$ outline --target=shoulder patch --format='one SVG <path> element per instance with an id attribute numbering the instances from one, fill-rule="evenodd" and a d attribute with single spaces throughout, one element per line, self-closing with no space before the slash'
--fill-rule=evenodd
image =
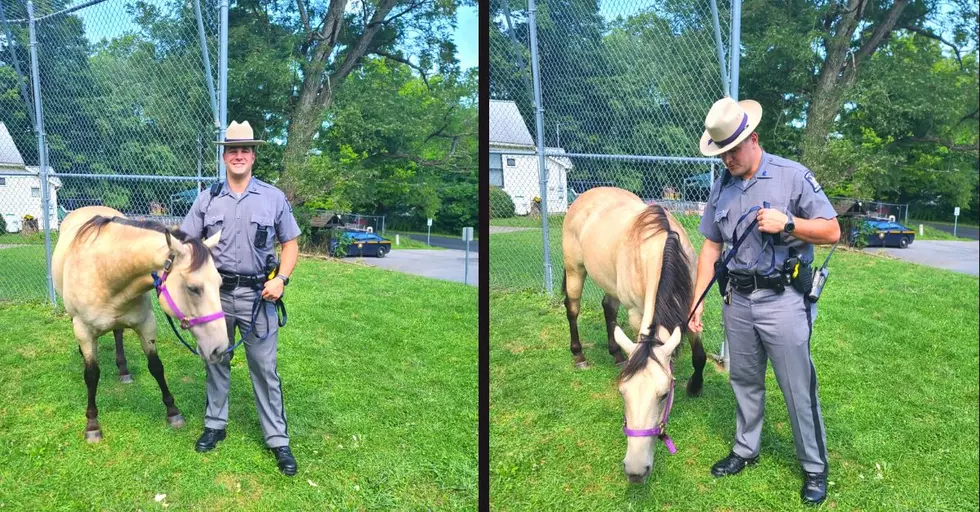
<path id="1" fill-rule="evenodd" d="M 803 178 L 812 186 L 814 192 L 821 192 L 821 187 L 816 181 L 812 171 L 807 171 Z"/>

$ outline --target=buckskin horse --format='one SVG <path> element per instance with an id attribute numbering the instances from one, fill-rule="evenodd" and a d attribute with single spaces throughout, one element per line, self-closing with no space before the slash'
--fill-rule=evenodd
<path id="1" fill-rule="evenodd" d="M 116 338 L 117 364 L 121 353 L 122 329 L 131 328 L 138 334 L 148 362 L 148 369 L 160 386 L 168 425 L 175 428 L 183 427 L 184 419 L 168 388 L 156 345 L 156 324 L 148 292 L 155 289 L 164 312 L 178 320 L 196 338 L 199 354 L 206 362 L 213 363 L 222 359 L 229 344 L 228 335 L 219 295 L 221 280 L 209 251 L 218 243 L 219 233 L 204 241 L 167 228 L 156 222 L 127 219 L 119 211 L 103 206 L 88 206 L 73 211 L 61 222 L 60 235 L 51 261 L 54 286 L 72 320 L 74 334 L 84 361 L 84 379 L 88 389 L 87 421 L 85 435 L 87 442 L 99 442 L 102 438 L 96 403 L 96 394 L 100 373 L 97 357 L 97 339 L 112 330 Z M 124 360 L 119 372 L 125 381 L 128 374 Z"/>
<path id="2" fill-rule="evenodd" d="M 648 205 L 632 192 L 612 187 L 598 187 L 581 194 L 568 209 L 563 223 L 564 289 L 566 312 L 570 330 L 572 356 L 577 367 L 588 368 L 579 337 L 577 322 L 585 279 L 588 274 L 605 294 L 602 302 L 607 332 L 608 351 L 622 368 L 617 384 L 625 403 L 623 432 L 627 437 L 627 451 L 624 460 L 624 470 L 631 483 L 643 483 L 652 471 L 654 438 L 662 439 L 672 454 L 675 448 L 666 433 L 666 423 L 673 400 L 674 374 L 672 361 L 683 334 L 687 334 L 691 348 L 694 372 L 687 385 L 688 396 L 700 396 L 706 357 L 699 334 L 687 331 L 687 320 L 693 300 L 697 256 L 683 227 L 659 204 Z M 620 305 L 627 309 L 631 326 L 637 334 L 636 342 L 631 341 L 616 323 Z"/>

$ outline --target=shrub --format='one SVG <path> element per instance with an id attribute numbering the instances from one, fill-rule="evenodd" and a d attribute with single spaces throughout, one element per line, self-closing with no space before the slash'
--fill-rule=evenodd
<path id="1" fill-rule="evenodd" d="M 866 218 L 862 217 L 844 217 L 838 216 L 838 220 L 841 232 L 841 243 L 858 249 L 861 249 L 867 246 L 867 236 L 875 231 L 866 222 Z M 852 233 L 856 230 L 856 233 Z"/>
<path id="2" fill-rule="evenodd" d="M 490 189 L 489 199 L 490 205 L 490 218 L 510 218 L 515 216 L 515 206 L 509 194 L 498 187 L 492 186 Z"/>
<path id="3" fill-rule="evenodd" d="M 6 234 L 7 232 L 7 226 L 5 221 L 2 215 L 0 215 L 0 235 Z"/>

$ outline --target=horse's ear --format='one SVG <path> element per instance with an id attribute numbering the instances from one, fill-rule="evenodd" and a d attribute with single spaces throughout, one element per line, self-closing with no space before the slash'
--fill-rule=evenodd
<path id="1" fill-rule="evenodd" d="M 631 340 L 627 336 L 617 324 L 614 333 L 614 338 L 616 342 L 623 351 L 629 356 L 630 356 L 635 348 L 636 344 Z"/>
<path id="2" fill-rule="evenodd" d="M 214 248 L 218 243 L 219 239 L 220 241 L 221 230 L 210 237 L 203 241 L 204 245 L 208 247 L 209 250 Z"/>
<path id="3" fill-rule="evenodd" d="M 667 360 L 677 347 L 682 338 L 680 326 L 675 327 L 672 333 L 668 332 L 663 326 L 658 326 L 658 339 L 664 343 L 664 345 L 658 346 L 655 350 L 659 359 Z"/>

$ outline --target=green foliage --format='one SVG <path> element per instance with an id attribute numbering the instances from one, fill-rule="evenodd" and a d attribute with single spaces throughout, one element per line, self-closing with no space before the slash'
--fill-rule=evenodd
<path id="1" fill-rule="evenodd" d="M 6 222 L 3 217 L 4 216 L 0 215 L 0 236 L 7 234 L 7 227 Z"/>
<path id="2" fill-rule="evenodd" d="M 345 258 L 349 252 L 350 247 L 353 242 L 353 238 L 343 230 L 330 229 L 330 238 L 331 242 L 336 242 L 336 246 L 331 243 L 330 255 L 336 258 Z"/>
<path id="3" fill-rule="evenodd" d="M 840 243 L 854 248 L 861 249 L 867 246 L 867 236 L 875 232 L 874 228 L 867 224 L 866 219 L 862 217 L 846 217 L 838 216 L 837 220 L 840 227 L 841 234 Z"/>
<path id="4" fill-rule="evenodd" d="M 515 216 L 515 206 L 512 199 L 508 193 L 499 187 L 490 186 L 489 201 L 490 208 L 489 217 L 493 219 L 510 218 Z"/>

